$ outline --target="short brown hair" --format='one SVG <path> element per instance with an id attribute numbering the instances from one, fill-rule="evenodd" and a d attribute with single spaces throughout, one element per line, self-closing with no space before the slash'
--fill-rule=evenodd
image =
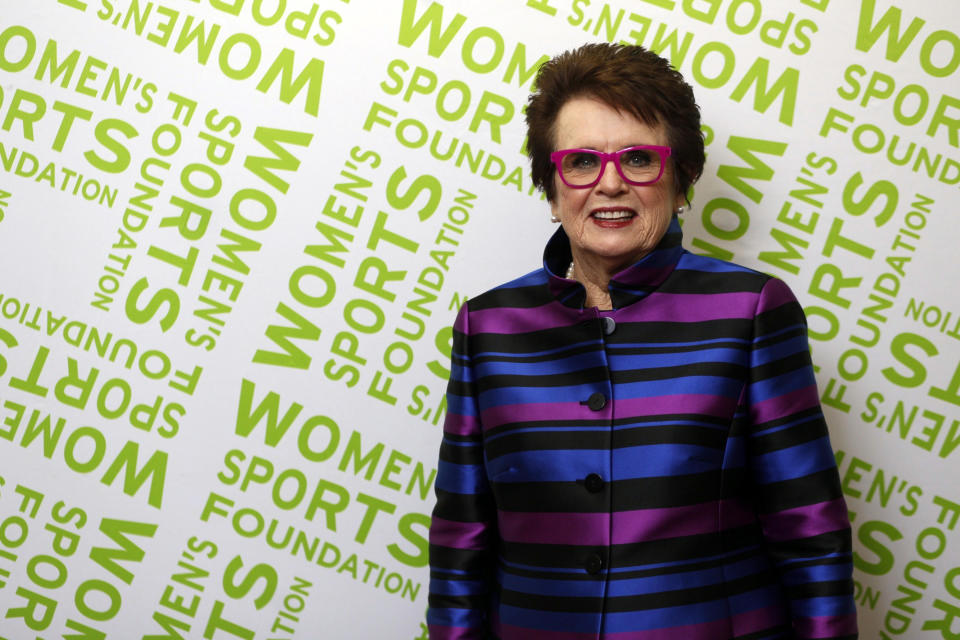
<path id="1" fill-rule="evenodd" d="M 700 113 L 691 87 L 667 60 L 640 46 L 603 43 L 590 43 L 561 54 L 546 62 L 538 70 L 535 93 L 530 95 L 526 111 L 526 120 L 528 129 L 527 152 L 530 158 L 533 183 L 546 194 L 547 199 L 552 202 L 555 196 L 554 166 L 549 157 L 554 150 L 555 125 L 558 114 L 567 101 L 576 97 L 589 97 L 597 99 L 615 109 L 629 113 L 649 126 L 663 125 L 672 153 L 677 191 L 689 197 L 689 188 L 701 175 L 705 159 L 703 137 L 700 127 Z"/>

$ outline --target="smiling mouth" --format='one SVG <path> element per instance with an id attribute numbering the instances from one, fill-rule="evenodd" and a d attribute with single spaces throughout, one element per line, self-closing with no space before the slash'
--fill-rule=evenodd
<path id="1" fill-rule="evenodd" d="M 597 219 L 604 220 L 625 220 L 633 217 L 636 213 L 631 210 L 617 209 L 619 210 L 600 210 L 592 212 L 591 216 Z"/>

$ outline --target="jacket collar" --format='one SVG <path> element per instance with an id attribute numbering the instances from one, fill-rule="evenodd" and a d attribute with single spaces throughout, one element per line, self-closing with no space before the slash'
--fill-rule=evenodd
<path id="1" fill-rule="evenodd" d="M 678 219 L 674 214 L 664 236 L 652 251 L 637 262 L 617 273 L 610 279 L 609 288 L 613 309 L 619 309 L 643 299 L 659 287 L 672 272 L 684 251 L 681 244 L 682 234 Z M 549 240 L 544 251 L 543 266 L 548 276 L 548 286 L 551 294 L 566 307 L 581 308 L 585 305 L 585 288 L 578 282 L 564 277 L 572 258 L 568 237 L 561 226 Z"/>

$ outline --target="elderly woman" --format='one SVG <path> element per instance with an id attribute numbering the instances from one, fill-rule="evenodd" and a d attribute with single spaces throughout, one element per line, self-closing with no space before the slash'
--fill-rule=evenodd
<path id="1" fill-rule="evenodd" d="M 498 638 L 505 640 L 693 640 L 856 637 L 849 522 L 813 376 L 802 310 L 785 284 L 764 274 L 684 251 L 677 217 L 705 163 L 700 118 L 691 88 L 665 60 L 639 47 L 592 43 L 557 57 L 542 66 L 526 112 L 533 179 L 545 193 L 559 228 L 544 248 L 543 268 L 469 300 L 456 318 L 452 369 L 431 532 L 430 637 L 437 639 Z"/>

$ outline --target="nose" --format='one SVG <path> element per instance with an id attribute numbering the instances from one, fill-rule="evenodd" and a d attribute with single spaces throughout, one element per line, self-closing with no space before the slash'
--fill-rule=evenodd
<path id="1" fill-rule="evenodd" d="M 599 182 L 595 185 L 595 189 L 607 194 L 612 194 L 619 193 L 625 190 L 627 186 L 617 169 L 613 160 L 611 159 L 606 164 L 600 177 Z"/>

